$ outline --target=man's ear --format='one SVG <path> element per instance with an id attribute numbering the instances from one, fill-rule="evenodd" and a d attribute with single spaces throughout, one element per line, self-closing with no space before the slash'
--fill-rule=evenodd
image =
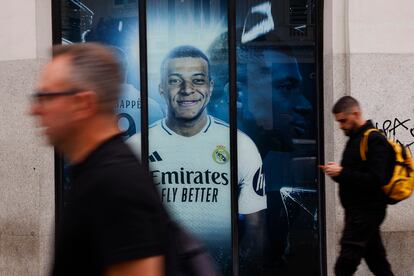
<path id="1" fill-rule="evenodd" d="M 96 114 L 98 110 L 98 98 L 97 94 L 93 91 L 85 91 L 74 95 L 73 113 L 75 117 L 75 119 L 84 119 L 92 116 Z"/>
<path id="2" fill-rule="evenodd" d="M 212 80 L 210 80 L 210 89 L 209 87 L 210 93 L 210 97 L 214 89 L 214 81 Z"/>
<path id="3" fill-rule="evenodd" d="M 164 96 L 165 91 L 164 88 L 163 89 L 161 82 L 158 87 L 159 89 L 159 94 L 162 96 Z"/>
<path id="4" fill-rule="evenodd" d="M 228 95 L 230 90 L 229 83 L 228 81 L 223 87 L 223 94 L 224 92 L 227 96 Z"/>

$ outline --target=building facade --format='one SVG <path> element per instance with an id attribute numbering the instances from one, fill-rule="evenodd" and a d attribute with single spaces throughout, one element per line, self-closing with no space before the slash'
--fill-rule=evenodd
<path id="1" fill-rule="evenodd" d="M 36 133 L 32 119 L 27 116 L 28 101 L 40 69 L 49 57 L 48 50 L 53 42 L 52 26 L 69 19 L 63 14 L 56 19 L 57 10 L 52 13 L 52 1 L 40 0 L 25 1 L 20 0 L 4 3 L 0 18 L 0 42 L 1 48 L 0 57 L 2 93 L 1 113 L 4 124 L 0 134 L 1 164 L 0 168 L 2 193 L 0 204 L 0 275 L 47 275 L 50 265 L 55 221 L 60 202 L 55 200 L 62 186 L 56 185 L 60 180 L 55 178 L 56 158 L 53 152 Z M 361 102 L 366 117 L 372 119 L 391 136 L 410 146 L 414 141 L 414 96 L 412 92 L 414 67 L 414 41 L 409 35 L 414 27 L 414 21 L 411 15 L 414 10 L 414 4 L 407 0 L 401 0 L 394 3 L 383 1 L 338 1 L 326 0 L 318 3 L 323 13 L 313 20 L 322 20 L 323 27 L 313 30 L 314 34 L 323 35 L 323 49 L 317 49 L 323 58 L 313 57 L 316 63 L 322 62 L 318 75 L 323 78 L 323 86 L 317 92 L 323 100 L 314 106 L 315 114 L 323 114 L 318 120 L 317 127 L 323 127 L 324 136 L 320 138 L 324 161 L 339 161 L 346 140 L 337 128 L 330 110 L 335 100 L 344 95 L 354 96 Z M 338 199 L 336 184 L 327 178 L 320 182 L 319 191 L 323 191 L 323 196 L 317 197 L 318 206 L 324 206 L 324 210 L 318 210 L 318 248 L 321 258 L 315 258 L 318 275 L 333 275 L 333 266 L 338 250 L 338 241 L 342 228 L 343 212 Z M 390 260 L 396 275 L 414 275 L 414 267 L 411 261 L 414 246 L 413 199 L 389 207 L 387 218 L 382 228 L 383 236 Z M 114 1 L 114 6 L 126 19 L 134 15 L 130 7 L 138 5 L 136 1 Z M 221 1 L 209 1 L 212 8 L 204 9 L 200 16 L 205 21 L 228 8 L 220 6 Z M 162 4 L 148 13 L 148 18 L 162 18 Z M 91 4 L 88 8 L 95 14 L 108 12 L 103 5 L 95 7 Z M 148 39 L 159 45 L 166 40 L 148 33 Z M 356 275 L 371 275 L 363 264 Z M 84 10 L 82 24 L 87 24 L 91 13 Z M 84 39 L 81 34 L 77 39 L 67 35 L 65 39 L 74 42 Z M 193 5 L 186 13 L 190 14 L 195 10 Z M 129 6 L 122 12 L 122 3 Z M 296 26 L 295 32 L 301 32 L 300 26 Z M 129 26 L 125 20 L 122 27 Z M 170 1 L 159 1 L 167 5 Z M 194 26 L 202 23 L 193 21 Z M 301 51 L 303 58 L 307 51 Z M 152 56 L 147 58 L 150 65 Z M 278 1 L 259 1 L 264 3 Z M 293 30 L 281 30 L 289 33 Z M 278 18 L 285 18 L 278 14 Z"/>

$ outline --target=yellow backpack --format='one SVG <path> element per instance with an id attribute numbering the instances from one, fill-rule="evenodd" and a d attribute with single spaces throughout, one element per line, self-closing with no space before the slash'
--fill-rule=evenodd
<path id="1" fill-rule="evenodd" d="M 395 204 L 407 198 L 412 194 L 414 187 L 414 167 L 410 150 L 399 143 L 388 139 L 388 142 L 392 147 L 395 153 L 395 165 L 394 169 L 393 174 L 390 180 L 387 184 L 383 186 L 383 190 L 388 199 L 388 204 Z M 363 161 L 367 160 L 366 159 L 366 154 L 368 150 L 368 137 L 371 132 L 375 131 L 380 132 L 378 129 L 370 129 L 365 131 L 361 140 L 360 147 L 360 154 Z"/>

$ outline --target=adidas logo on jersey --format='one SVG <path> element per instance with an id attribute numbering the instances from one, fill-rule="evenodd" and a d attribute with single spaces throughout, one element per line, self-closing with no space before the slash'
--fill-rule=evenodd
<path id="1" fill-rule="evenodd" d="M 154 162 L 161 161 L 163 160 L 160 155 L 159 155 L 157 151 L 154 151 L 150 156 L 149 154 L 149 158 L 150 162 Z"/>

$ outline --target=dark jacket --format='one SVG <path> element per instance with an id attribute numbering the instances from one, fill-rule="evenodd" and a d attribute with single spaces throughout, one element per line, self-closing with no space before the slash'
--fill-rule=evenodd
<path id="1" fill-rule="evenodd" d="M 345 209 L 356 208 L 363 208 L 367 209 L 378 208 L 385 208 L 386 204 L 386 198 L 382 190 L 382 186 L 388 183 L 392 175 L 395 161 L 395 154 L 392 148 L 383 135 L 378 132 L 373 132 L 369 135 L 368 144 L 367 161 L 362 161 L 360 154 L 360 143 L 365 131 L 374 127 L 371 121 L 366 121 L 368 122 L 350 136 L 345 148 L 341 164 L 343 169 L 340 175 L 333 178 L 339 185 L 340 200 Z"/>
<path id="2" fill-rule="evenodd" d="M 58 223 L 53 273 L 54 276 L 76 275 L 83 276 L 103 275 L 103 271 L 108 267 L 128 261 L 161 255 L 166 253 L 167 218 L 157 191 L 150 176 L 141 165 L 131 150 L 123 141 L 122 135 L 116 135 L 101 144 L 84 160 L 73 167 L 73 174 L 72 189 L 68 191 L 62 218 Z"/>

